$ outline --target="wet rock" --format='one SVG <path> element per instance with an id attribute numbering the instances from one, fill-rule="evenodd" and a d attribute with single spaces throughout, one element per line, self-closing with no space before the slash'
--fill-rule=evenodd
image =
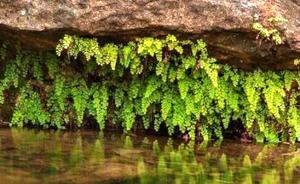
<path id="1" fill-rule="evenodd" d="M 187 1 L 169 0 L 112 0 L 108 1 L 88 0 L 58 0 L 54 1 L 44 0 L 1 0 L 0 5 L 0 39 L 5 40 L 20 41 L 26 46 L 36 49 L 50 50 L 54 48 L 58 39 L 66 33 L 98 37 L 100 41 L 127 41 L 139 36 L 162 36 L 171 33 L 185 39 L 203 38 L 209 45 L 210 53 L 216 57 L 219 61 L 232 64 L 245 69 L 251 69 L 259 67 L 267 69 L 298 69 L 293 63 L 295 58 L 300 58 L 300 5 L 299 0 L 287 0 L 283 1 L 275 0 L 191 0 Z M 257 21 L 264 23 L 267 19 L 279 15 L 285 17 L 289 21 L 278 27 L 284 39 L 284 44 L 277 46 L 268 41 L 263 41 L 261 45 L 256 39 L 257 34 L 250 26 Z"/>
<path id="2" fill-rule="evenodd" d="M 250 136 L 247 132 L 246 132 L 242 133 L 242 135 L 240 141 L 243 143 L 252 143 L 252 140 Z"/>
<path id="3" fill-rule="evenodd" d="M 0 120 L 0 128 L 8 128 L 9 126 L 9 122 L 4 121 Z"/>

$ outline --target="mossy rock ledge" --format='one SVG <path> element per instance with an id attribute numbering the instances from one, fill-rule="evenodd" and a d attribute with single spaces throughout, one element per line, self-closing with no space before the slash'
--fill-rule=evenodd
<path id="1" fill-rule="evenodd" d="M 54 50 L 58 40 L 65 34 L 76 34 L 82 36 L 97 37 L 100 42 L 112 41 L 117 42 L 123 42 L 146 36 L 161 37 L 172 33 L 179 38 L 191 40 L 201 38 L 208 43 L 210 54 L 217 58 L 219 62 L 232 64 L 240 68 L 251 70 L 255 68 L 278 70 L 299 68 L 294 63 L 295 59 L 300 58 L 300 5 L 299 0 L 242 0 L 238 1 L 226 0 L 191 0 L 187 1 L 173 0 L 112 0 L 108 1 L 88 0 L 78 0 L 74 1 L 64 0 L 23 0 L 13 1 L 5 0 L 0 2 L 0 39 L 15 42 L 21 42 L 24 47 L 40 50 Z M 270 28 L 278 30 L 283 40 L 282 44 L 276 45 L 270 40 L 259 37 L 257 31 L 253 29 L 253 23 L 258 22 L 267 27 L 270 26 L 268 20 L 278 16 L 283 17 L 288 21 Z"/>

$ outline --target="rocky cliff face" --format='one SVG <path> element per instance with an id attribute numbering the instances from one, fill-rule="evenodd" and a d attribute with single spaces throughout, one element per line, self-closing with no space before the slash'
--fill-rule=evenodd
<path id="1" fill-rule="evenodd" d="M 97 37 L 102 41 L 113 41 L 122 42 L 142 36 L 162 36 L 171 33 L 183 39 L 191 39 L 202 38 L 209 44 L 210 52 L 221 62 L 230 63 L 242 68 L 249 69 L 260 67 L 266 69 L 298 69 L 294 64 L 294 58 L 300 58 L 300 0 L 183 0 L 69 0 L 0 0 L 0 39 L 4 40 L 19 41 L 26 47 L 45 50 L 53 49 L 60 38 L 66 33 Z M 258 33 L 251 27 L 254 22 L 259 22 L 263 25 L 268 26 L 267 19 L 280 15 L 289 21 L 275 27 L 279 30 L 284 43 L 276 46 L 272 41 L 263 40 L 257 37 Z"/>

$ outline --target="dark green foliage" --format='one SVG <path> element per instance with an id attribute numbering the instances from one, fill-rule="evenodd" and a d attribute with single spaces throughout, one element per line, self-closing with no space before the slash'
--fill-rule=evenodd
<path id="1" fill-rule="evenodd" d="M 30 122 L 37 125 L 43 125 L 48 122 L 49 122 L 49 116 L 47 112 L 45 112 L 42 106 L 40 98 L 38 93 L 33 91 L 29 85 L 26 85 L 20 89 L 20 91 L 19 95 L 17 99 L 16 106 L 14 112 L 12 116 L 11 124 L 14 125 L 22 126 L 24 124 L 22 123 L 26 123 Z"/>
<path id="2" fill-rule="evenodd" d="M 188 133 L 193 139 L 196 128 L 200 131 L 204 139 L 209 139 L 212 135 L 222 139 L 222 131 L 228 128 L 229 123 L 233 120 L 241 121 L 248 132 L 259 141 L 276 142 L 289 139 L 292 143 L 300 139 L 300 126 L 299 121 L 300 111 L 297 104 L 299 94 L 298 87 L 300 80 L 299 72 L 284 71 L 278 72 L 256 70 L 252 72 L 246 72 L 235 69 L 227 65 L 218 64 L 214 58 L 209 57 L 205 44 L 201 39 L 195 42 L 187 41 L 178 41 L 175 36 L 169 35 L 165 39 L 147 38 L 138 39 L 134 42 L 116 45 L 111 42 L 100 46 L 96 40 L 66 35 L 59 43 L 56 50 L 57 55 L 64 56 L 60 59 L 51 54 L 28 53 L 19 49 L 14 60 L 7 62 L 0 84 L 0 90 L 3 95 L 5 91 L 16 90 L 15 110 L 12 116 L 12 123 L 21 126 L 26 123 L 54 126 L 60 128 L 70 124 L 83 125 L 85 118 L 92 117 L 96 120 L 101 129 L 105 128 L 105 122 L 109 121 L 122 126 L 125 131 L 130 131 L 136 122 L 142 122 L 145 128 L 152 128 L 158 132 L 161 124 L 165 124 L 171 135 L 176 127 L 183 133 Z M 0 102 L 4 104 L 6 100 L 1 94 Z"/>

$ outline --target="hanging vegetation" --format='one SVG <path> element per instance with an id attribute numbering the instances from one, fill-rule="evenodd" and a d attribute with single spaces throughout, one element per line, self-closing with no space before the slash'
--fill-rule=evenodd
<path id="1" fill-rule="evenodd" d="M 10 118 L 11 125 L 23 126 L 28 123 L 36 125 L 53 126 L 59 128 L 72 124 L 79 127 L 83 125 L 86 118 L 92 118 L 96 120 L 102 130 L 108 121 L 123 127 L 124 131 L 129 131 L 138 122 L 143 124 L 145 129 L 151 128 L 158 131 L 163 123 L 171 135 L 177 127 L 181 133 L 188 133 L 192 139 L 195 135 L 195 131 L 200 132 L 204 139 L 209 139 L 213 136 L 222 139 L 224 131 L 233 120 L 242 122 L 248 133 L 258 141 L 267 141 L 272 142 L 287 141 L 294 142 L 300 139 L 300 111 L 298 104 L 300 77 L 299 72 L 285 71 L 264 71 L 258 70 L 251 72 L 235 69 L 228 65 L 218 64 L 216 60 L 208 55 L 205 42 L 201 40 L 193 42 L 188 40 L 180 41 L 173 35 L 169 35 L 164 39 L 146 37 L 124 44 L 117 44 L 109 43 L 101 45 L 94 39 L 67 35 L 59 41 L 56 50 L 56 54 L 27 52 L 18 48 L 14 57 L 6 55 L 7 46 L 1 50 L 1 59 L 3 64 L 0 85 L 0 102 L 3 108 L 13 101 L 14 109 Z"/>

